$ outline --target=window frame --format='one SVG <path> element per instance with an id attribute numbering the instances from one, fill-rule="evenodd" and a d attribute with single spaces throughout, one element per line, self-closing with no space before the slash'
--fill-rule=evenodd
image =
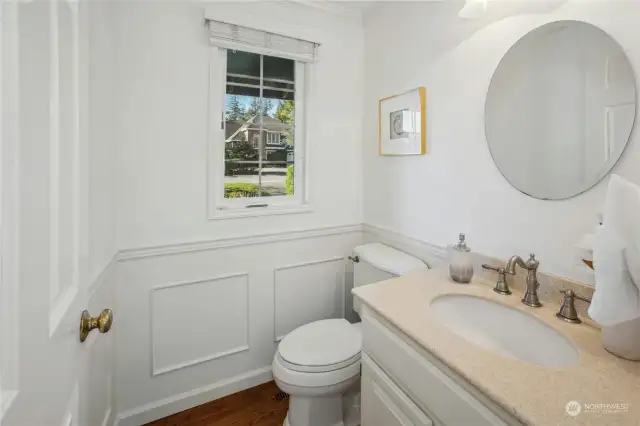
<path id="1" fill-rule="evenodd" d="M 209 126 L 208 161 L 207 167 L 208 220 L 227 218 L 310 212 L 311 208 L 308 202 L 308 180 L 306 158 L 307 145 L 306 134 L 306 103 L 308 98 L 307 77 L 308 68 L 304 62 L 294 60 L 295 71 L 294 114 L 295 118 L 294 129 L 294 195 L 289 195 L 248 198 L 224 198 L 225 156 L 225 124 L 227 65 L 227 48 L 210 47 Z M 260 149 L 266 149 L 266 136 L 265 146 Z"/>
<path id="2" fill-rule="evenodd" d="M 278 146 L 282 145 L 281 140 L 281 132 L 279 131 L 273 131 L 265 130 L 266 134 L 266 145 L 277 146 Z M 270 140 L 270 136 L 278 136 L 275 138 L 277 142 L 271 142 Z"/>

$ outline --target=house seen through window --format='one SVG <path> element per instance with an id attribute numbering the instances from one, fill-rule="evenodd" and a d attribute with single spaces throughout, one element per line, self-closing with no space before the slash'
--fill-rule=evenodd
<path id="1" fill-rule="evenodd" d="M 284 196 L 293 196 L 295 192 L 294 184 L 295 150 L 294 130 L 296 123 L 295 111 L 296 89 L 296 61 L 287 59 L 234 50 L 227 50 L 225 106 L 224 111 L 224 128 L 225 142 L 224 199 Z"/>

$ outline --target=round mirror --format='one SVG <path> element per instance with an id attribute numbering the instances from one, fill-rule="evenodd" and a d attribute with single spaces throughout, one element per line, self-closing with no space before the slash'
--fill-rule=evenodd
<path id="1" fill-rule="evenodd" d="M 636 108 L 636 90 L 633 70 L 622 48 L 607 34 L 593 25 L 576 21 L 557 21 L 537 28 L 524 36 L 503 57 L 491 81 L 485 105 L 485 124 L 487 141 L 494 161 L 505 178 L 516 188 L 526 194 L 539 199 L 564 199 L 580 194 L 595 185 L 609 172 L 621 156 L 627 144 L 635 120 Z"/>

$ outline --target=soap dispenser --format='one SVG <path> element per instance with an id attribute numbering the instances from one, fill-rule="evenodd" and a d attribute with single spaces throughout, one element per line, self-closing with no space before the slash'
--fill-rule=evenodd
<path id="1" fill-rule="evenodd" d="M 449 270 L 451 278 L 455 281 L 461 283 L 469 283 L 473 276 L 473 270 L 472 257 L 469 246 L 468 248 L 465 241 L 465 234 L 461 233 L 459 236 L 459 243 L 449 248 Z"/>

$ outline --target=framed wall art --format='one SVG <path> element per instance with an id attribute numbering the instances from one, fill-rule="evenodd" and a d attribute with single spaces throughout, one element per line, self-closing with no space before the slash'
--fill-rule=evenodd
<path id="1" fill-rule="evenodd" d="M 405 93 L 384 98 L 379 101 L 379 155 L 387 156 L 421 155 L 426 153 L 426 121 L 425 117 L 426 103 L 426 91 L 424 87 L 420 87 Z"/>

